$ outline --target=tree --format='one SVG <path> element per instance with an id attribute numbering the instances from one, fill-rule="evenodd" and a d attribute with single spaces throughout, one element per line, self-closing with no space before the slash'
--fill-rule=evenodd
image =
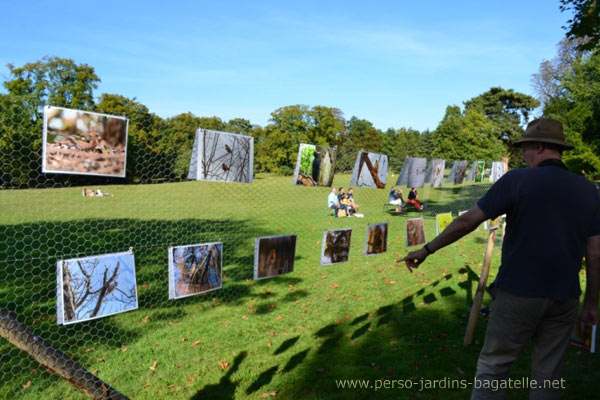
<path id="1" fill-rule="evenodd" d="M 308 130 L 307 139 L 310 144 L 319 144 L 331 146 L 337 145 L 346 129 L 346 123 L 342 111 L 336 108 L 321 106 L 314 106 L 308 113 L 311 119 L 311 123 Z"/>
<path id="2" fill-rule="evenodd" d="M 560 10 L 563 12 L 569 10 L 573 10 L 573 17 L 567 21 L 568 27 L 563 26 L 563 29 L 568 29 L 567 34 L 567 38 L 576 38 L 583 39 L 577 46 L 579 50 L 593 50 L 600 42 L 600 2 L 597 0 L 561 0 Z"/>
<path id="3" fill-rule="evenodd" d="M 163 120 L 155 114 L 150 112 L 146 106 L 136 101 L 117 94 L 103 94 L 96 107 L 97 111 L 108 114 L 128 117 L 129 121 L 127 172 L 128 181 L 141 182 L 146 182 L 158 179 L 165 179 L 173 176 L 173 165 L 177 157 L 163 136 L 165 124 Z"/>
<path id="4" fill-rule="evenodd" d="M 544 116 L 560 120 L 563 124 L 567 141 L 574 145 L 575 149 L 564 154 L 564 160 L 569 169 L 574 172 L 581 173 L 591 178 L 600 178 L 600 103 L 598 93 L 600 93 L 600 51 L 597 50 L 586 56 L 581 57 L 574 63 L 572 71 L 568 71 L 561 77 L 560 84 L 561 89 L 560 96 L 551 98 L 544 108 Z"/>
<path id="5" fill-rule="evenodd" d="M 550 99 L 564 95 L 564 89 L 561 84 L 561 80 L 566 73 L 573 71 L 573 66 L 582 55 L 582 52 L 576 47 L 582 42 L 578 39 L 573 39 L 565 38 L 557 44 L 558 54 L 551 60 L 545 60 L 540 64 L 539 72 L 533 75 L 532 82 L 535 91 L 542 104 L 546 104 Z"/>
<path id="6" fill-rule="evenodd" d="M 85 64 L 78 65 L 71 59 L 64 59 L 56 57 L 45 57 L 40 61 L 26 64 L 19 68 L 11 64 L 7 65 L 12 76 L 11 80 L 4 82 L 4 86 L 8 91 L 8 93 L 21 99 L 28 112 L 41 116 L 43 105 L 49 105 L 67 107 L 86 110 L 92 110 L 94 106 L 93 92 L 100 80 L 93 68 Z"/>
<path id="7" fill-rule="evenodd" d="M 93 92 L 100 80 L 92 67 L 85 64 L 76 64 L 73 60 L 54 57 L 45 57 L 41 60 L 18 67 L 8 63 L 11 78 L 3 83 L 9 93 L 0 95 L 0 158 L 2 173 L 0 184 L 4 186 L 33 186 L 46 180 L 40 173 L 43 118 L 43 106 L 47 104 L 86 110 L 94 110 Z M 67 176 L 54 177 L 56 181 L 67 182 L 74 178 Z"/>

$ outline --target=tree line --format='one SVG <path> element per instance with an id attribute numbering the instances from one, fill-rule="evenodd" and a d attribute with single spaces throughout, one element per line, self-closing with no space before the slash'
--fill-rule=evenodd
<path id="1" fill-rule="evenodd" d="M 8 65 L 9 77 L 2 83 L 7 93 L 0 93 L 0 186 L 5 187 L 32 187 L 90 182 L 91 177 L 63 176 L 41 176 L 41 159 L 43 108 L 45 104 L 128 117 L 129 129 L 126 182 L 141 183 L 180 180 L 187 176 L 195 132 L 199 128 L 247 134 L 255 138 L 254 172 L 293 174 L 299 143 L 317 144 L 338 147 L 337 170 L 350 171 L 358 149 L 389 154 L 391 170 L 399 171 L 406 156 L 458 160 L 498 160 L 507 155 L 511 167 L 521 166 L 520 153 L 511 147 L 511 143 L 520 138 L 533 112 L 541 106 L 542 115 L 558 119 L 563 123 L 568 141 L 575 145 L 575 149 L 565 153 L 564 159 L 569 169 L 593 179 L 600 179 L 600 54 L 597 21 L 599 12 L 595 2 L 561 0 L 562 9 L 575 11 L 567 37 L 559 43 L 556 58 L 542 62 L 532 81 L 537 98 L 509 89 L 494 87 L 460 105 L 449 105 L 435 130 L 420 131 L 410 128 L 377 129 L 370 121 L 353 116 L 347 120 L 341 109 L 325 106 L 291 105 L 278 108 L 270 114 L 269 122 L 264 128 L 240 117 L 225 121 L 216 116 L 202 117 L 186 112 L 167 118 L 161 118 L 135 99 L 116 94 L 103 93 L 97 99 L 93 96 L 100 80 L 91 66 L 60 57 L 49 57 L 21 66 Z M 123 181 L 117 178 L 102 178 L 102 183 L 108 180 Z"/>

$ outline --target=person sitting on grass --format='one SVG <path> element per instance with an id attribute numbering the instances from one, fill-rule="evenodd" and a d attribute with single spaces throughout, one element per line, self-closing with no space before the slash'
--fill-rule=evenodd
<path id="1" fill-rule="evenodd" d="M 418 212 L 423 210 L 423 206 L 421 202 L 420 202 L 418 198 L 418 194 L 417 190 L 413 187 L 409 193 L 407 203 L 413 204 L 415 208 Z"/>
<path id="2" fill-rule="evenodd" d="M 340 205 L 338 200 L 338 196 L 336 194 L 337 191 L 335 187 L 333 187 L 328 197 L 328 208 L 329 208 L 333 209 L 334 213 L 334 217 L 337 217 L 338 211 L 340 209 Z"/>
<path id="3" fill-rule="evenodd" d="M 389 204 L 396 205 L 397 205 L 396 212 L 402 212 L 404 211 L 404 207 L 403 203 L 404 203 L 402 195 L 402 190 L 397 188 L 396 186 L 393 186 L 392 189 L 389 194 Z"/>
<path id="4" fill-rule="evenodd" d="M 359 209 L 359 206 L 354 202 L 354 198 L 353 196 L 354 192 L 352 187 L 351 186 L 348 190 L 347 196 L 350 202 L 353 212 L 353 213 L 357 213 Z"/>

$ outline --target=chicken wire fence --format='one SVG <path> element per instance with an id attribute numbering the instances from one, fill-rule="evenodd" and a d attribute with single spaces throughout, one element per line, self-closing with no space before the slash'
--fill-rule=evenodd
<path id="1" fill-rule="evenodd" d="M 77 353 L 77 361 L 85 367 L 90 361 L 85 350 L 100 344 L 117 348 L 143 334 L 144 319 L 149 311 L 171 311 L 184 304 L 242 301 L 254 276 L 254 239 L 260 237 L 310 231 L 310 237 L 296 236 L 296 255 L 320 252 L 309 244 L 326 230 L 344 226 L 343 220 L 333 218 L 326 202 L 331 187 L 310 187 L 294 184 L 293 177 L 259 173 L 254 175 L 251 183 L 233 183 L 190 180 L 185 176 L 193 154 L 189 148 L 168 156 L 153 152 L 132 141 L 128 144 L 126 177 L 41 173 L 41 138 L 33 142 L 14 142 L 4 148 L 0 164 L 2 173 L 0 232 L 0 307 L 52 346 L 68 355 Z M 465 182 L 458 185 L 445 183 L 437 189 L 428 184 L 417 190 L 426 208 L 420 213 L 409 205 L 403 215 L 383 207 L 405 161 L 400 155 L 388 154 L 389 168 L 385 189 L 355 187 L 355 200 L 360 205 L 361 225 L 384 222 L 394 224 L 396 234 L 401 235 L 405 218 L 424 216 L 427 224 L 435 224 L 434 215 L 451 211 L 454 217 L 473 206 L 491 185 L 487 178 L 481 183 Z M 222 287 L 213 286 L 214 290 L 201 295 L 170 299 L 169 247 L 204 243 L 222 243 Z M 4 387 L 0 395 L 8 397 L 31 379 L 31 371 L 41 371 L 39 363 L 3 338 L 0 342 L 0 378 Z M 82 291 L 70 300 L 75 308 L 88 304 L 81 322 L 60 324 L 74 318 L 57 317 L 57 292 L 68 283 L 63 276 L 57 276 L 57 266 L 69 266 L 71 273 L 84 270 L 83 264 L 94 263 L 101 276 L 95 281 L 79 277 L 78 284 Z M 135 261 L 135 287 L 127 289 L 111 286 L 111 278 L 118 273 L 87 257 L 111 254 L 121 266 L 120 275 Z M 339 146 L 333 186 L 348 189 L 351 174 L 359 149 Z M 100 318 L 95 306 L 118 294 L 122 300 L 135 295 L 135 306 L 129 312 Z M 22 129 L 20 121 L 5 114 L 1 117 L 9 128 L 16 131 Z M 173 174 L 173 165 L 178 165 L 185 173 Z M 207 255 L 205 248 L 195 255 L 201 258 Z M 452 163 L 446 160 L 446 175 Z M 409 188 L 403 185 L 405 200 Z M 64 296 L 58 300 L 65 308 Z M 119 382 L 107 382 L 117 388 Z M 492 166 L 486 161 L 486 171 Z"/>

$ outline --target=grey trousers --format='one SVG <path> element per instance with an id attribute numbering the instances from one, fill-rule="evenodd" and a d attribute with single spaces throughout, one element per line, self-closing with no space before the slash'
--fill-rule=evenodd
<path id="1" fill-rule="evenodd" d="M 524 391 L 529 389 L 530 399 L 559 399 L 561 387 L 564 388 L 565 382 L 561 379 L 564 354 L 569 343 L 578 314 L 579 299 L 575 298 L 562 302 L 544 298 L 531 298 L 516 296 L 498 289 L 492 305 L 487 328 L 485 341 L 478 360 L 476 375 L 473 385 L 472 400 L 493 399 L 504 399 L 504 388 L 517 388 Z M 532 343 L 532 365 L 531 378 L 515 377 L 508 379 L 510 368 L 530 339 Z M 513 382 L 520 379 L 520 383 Z"/>

